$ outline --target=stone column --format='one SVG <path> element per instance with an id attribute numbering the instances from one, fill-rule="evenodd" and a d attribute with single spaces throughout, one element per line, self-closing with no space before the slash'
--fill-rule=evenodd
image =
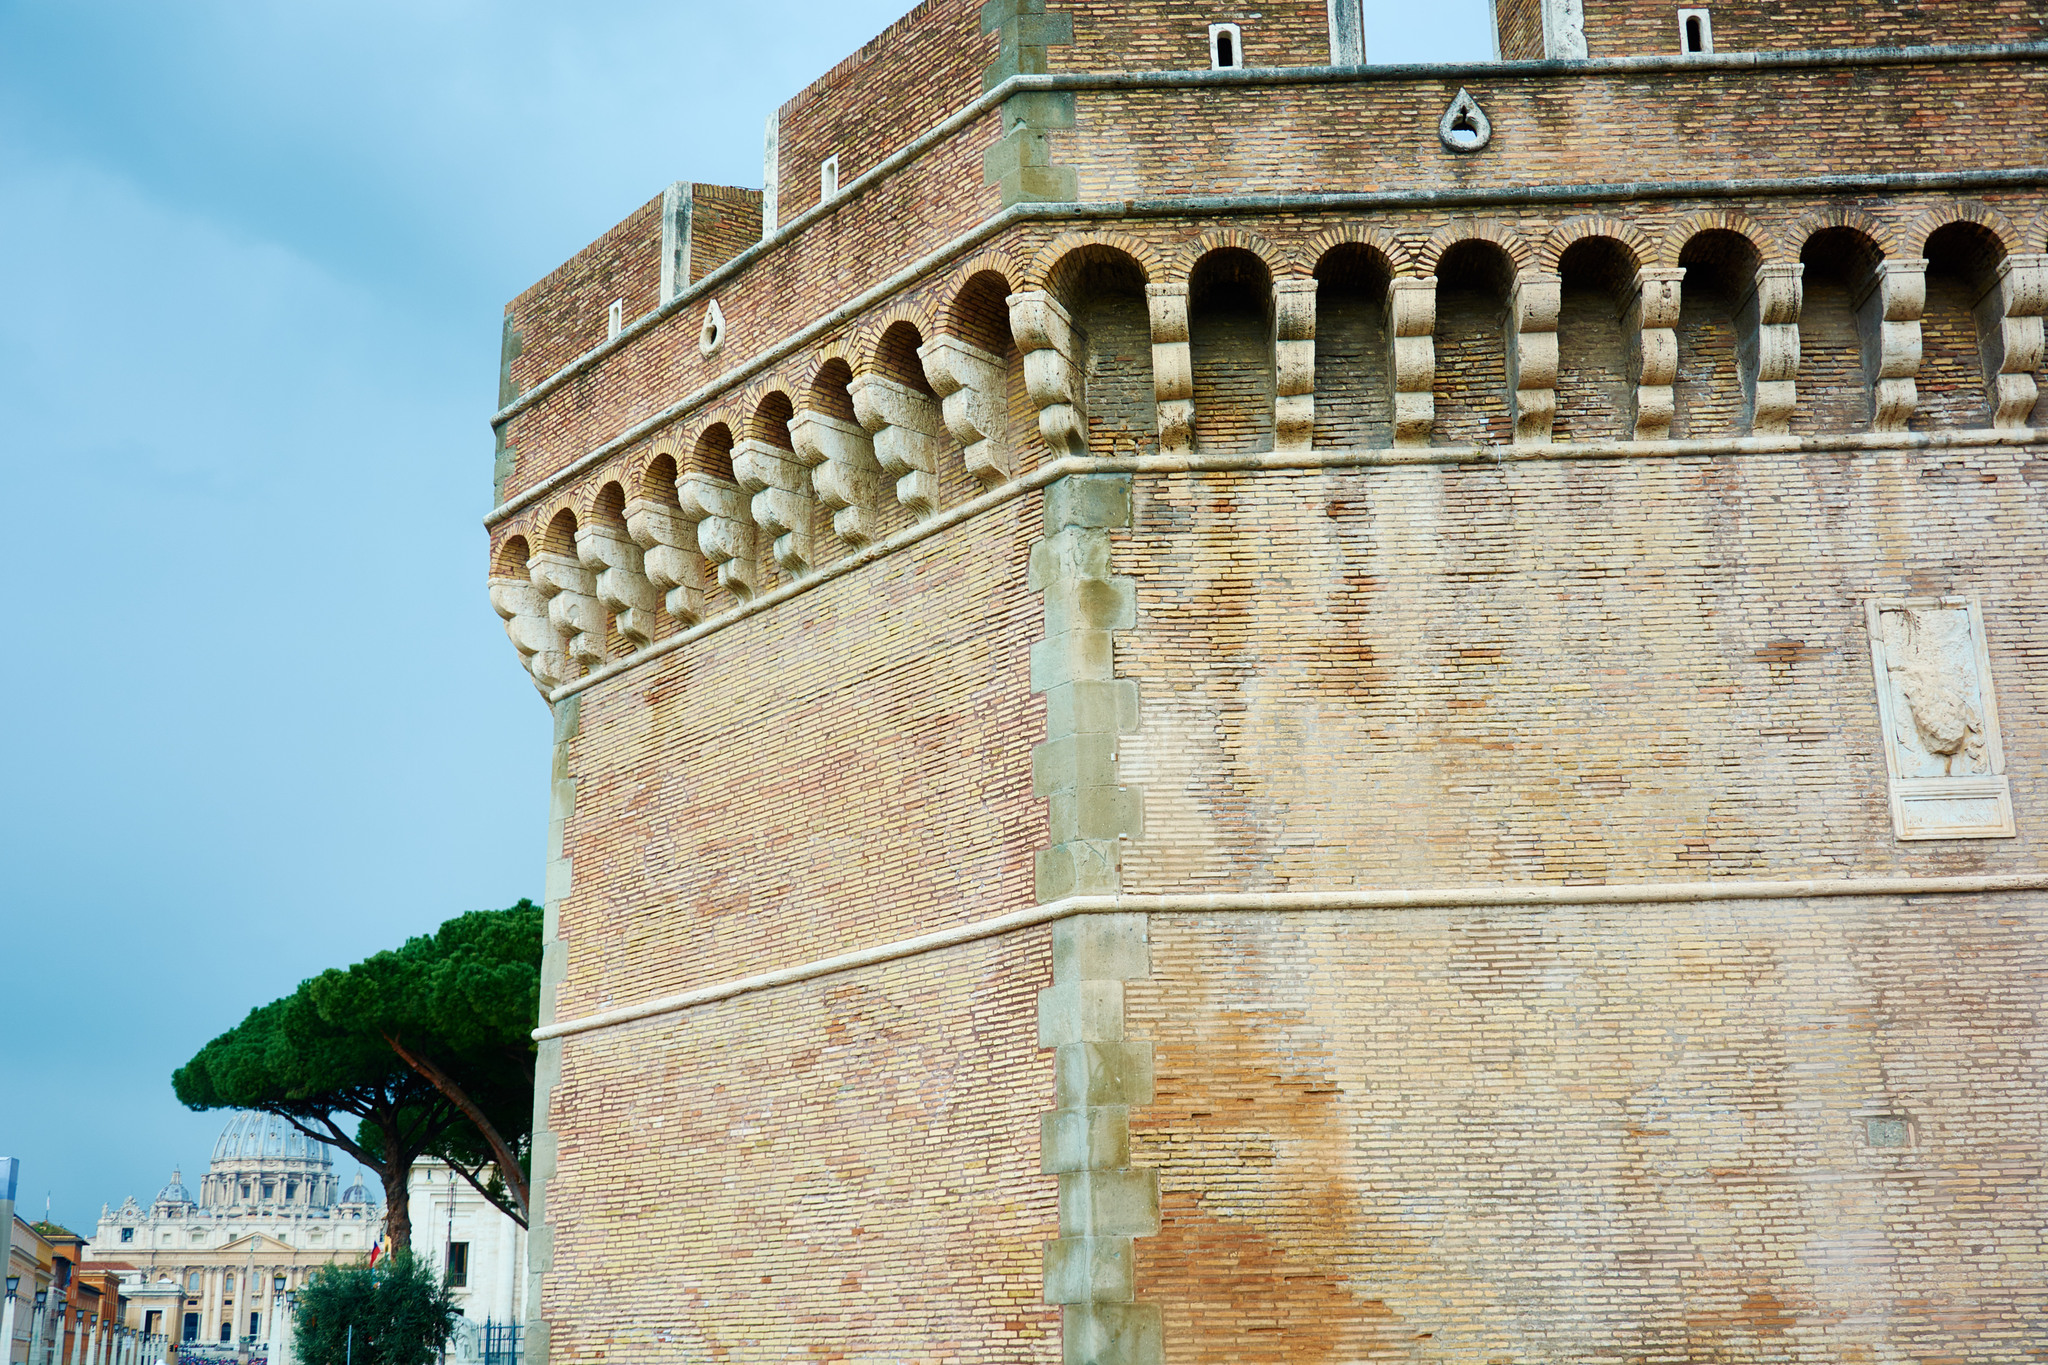
<path id="1" fill-rule="evenodd" d="M 1275 450 L 1306 451 L 1313 445 L 1317 281 L 1311 277 L 1282 277 L 1274 279 Z"/>
<path id="2" fill-rule="evenodd" d="M 579 559 L 557 551 L 542 549 L 534 551 L 528 561 L 530 579 L 546 601 L 547 618 L 566 645 L 569 656 L 591 667 L 604 660 L 605 630 L 604 610 L 595 595 L 595 576 Z M 209 1280 L 216 1290 L 221 1282 L 217 1271 Z"/>
<path id="3" fill-rule="evenodd" d="M 784 449 L 754 437 L 737 443 L 732 452 L 733 467 L 739 487 L 750 495 L 750 512 L 755 526 L 772 539 L 770 552 L 781 569 L 793 575 L 808 573 L 816 566 L 811 525 L 816 504 L 811 492 L 809 471 L 793 449 Z"/>
<path id="4" fill-rule="evenodd" d="M 1637 440 L 1667 440 L 1675 410 L 1674 388 L 1678 357 L 1675 329 L 1680 314 L 1683 268 L 1646 268 L 1639 270 L 1623 327 L 1630 347 L 1630 367 L 1635 376 L 1633 438 Z"/>
<path id="5" fill-rule="evenodd" d="M 698 549 L 695 525 L 682 517 L 679 508 L 651 498 L 635 498 L 626 503 L 624 513 L 628 533 L 642 549 L 642 569 L 649 583 L 664 594 L 663 605 L 668 614 L 688 626 L 700 620 L 705 612 L 706 568 Z"/>
<path id="6" fill-rule="evenodd" d="M 1433 433 L 1435 352 L 1433 340 L 1437 279 L 1434 275 L 1420 278 L 1394 278 L 1388 285 L 1388 332 L 1392 349 L 1391 361 L 1393 441 L 1396 446 L 1429 445 Z"/>
<path id="7" fill-rule="evenodd" d="M 896 500 L 920 520 L 938 510 L 938 463 L 943 446 L 944 425 L 935 399 L 910 386 L 871 371 L 853 377 L 849 390 L 858 420 L 872 436 L 874 456 L 883 472 L 895 478 Z"/>
<path id="8" fill-rule="evenodd" d="M 623 526 L 615 528 L 594 523 L 578 527 L 576 539 L 579 561 L 594 574 L 593 591 L 602 607 L 612 612 L 620 634 L 640 648 L 652 643 L 655 632 L 655 612 L 661 598 L 643 572 L 643 551 Z"/>
<path id="9" fill-rule="evenodd" d="M 2048 314 L 2048 254 L 2015 254 L 2000 262 L 1991 288 L 1977 305 L 1975 311 L 1987 389 L 1993 413 L 1993 426 L 2002 429 L 2024 428 L 2039 396 L 2035 374 L 2044 360 L 2044 314 Z"/>
<path id="10" fill-rule="evenodd" d="M 1528 269 L 1518 272 L 1509 301 L 1506 344 L 1510 414 L 1513 424 L 1513 442 L 1518 445 L 1550 443 L 1555 414 L 1555 384 L 1558 364 L 1557 325 L 1561 304 L 1561 279 L 1555 275 Z"/>
<path id="11" fill-rule="evenodd" d="M 1925 305 L 1925 259 L 1883 261 L 1878 265 L 1856 307 L 1865 371 L 1873 390 L 1872 431 L 1906 431 L 1917 402 L 1916 376 L 1922 357 L 1921 319 Z"/>
<path id="12" fill-rule="evenodd" d="M 1797 396 L 1796 377 L 1800 361 L 1799 319 L 1803 301 L 1803 263 L 1766 263 L 1758 267 L 1753 286 L 1736 312 L 1738 358 L 1746 413 L 1750 434 L 1778 434 L 1787 432 Z"/>
<path id="13" fill-rule="evenodd" d="M 856 423 L 807 409 L 796 412 L 789 423 L 796 458 L 811 468 L 812 487 L 818 501 L 833 511 L 834 533 L 848 546 L 856 549 L 872 542 L 877 534 L 874 510 L 882 494 L 882 472 L 875 459 L 872 441 L 866 429 Z"/>
<path id="14" fill-rule="evenodd" d="M 919 349 L 918 354 L 928 379 L 940 397 L 943 422 L 954 439 L 961 444 L 968 472 L 987 490 L 1007 481 L 1014 469 L 1008 436 L 1007 370 L 1004 358 L 943 333 Z"/>
<path id="15" fill-rule="evenodd" d="M 1088 454 L 1088 435 L 1082 365 L 1070 315 L 1058 301 L 1041 289 L 1011 294 L 1008 299 L 1013 334 L 1024 357 L 1026 390 L 1038 412 L 1039 430 L 1054 458 Z"/>
<path id="16" fill-rule="evenodd" d="M 1147 293 L 1155 403 L 1161 453 L 1186 453 L 1192 449 L 1196 416 L 1193 385 L 1189 325 L 1188 285 L 1184 282 L 1147 285 Z"/>
<path id="17" fill-rule="evenodd" d="M 758 571 L 755 533 L 747 497 L 736 483 L 702 471 L 690 471 L 678 476 L 677 487 L 681 516 L 695 526 L 698 548 L 721 584 L 743 601 L 758 591 Z"/>

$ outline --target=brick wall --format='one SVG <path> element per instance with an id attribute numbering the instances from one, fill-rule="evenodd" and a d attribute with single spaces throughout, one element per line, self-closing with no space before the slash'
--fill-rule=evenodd
<path id="1" fill-rule="evenodd" d="M 2048 40 L 2048 12 L 2025 0 L 1805 0 L 1722 0 L 1709 6 L 1715 52 L 1849 47 L 2030 42 Z M 1679 52 L 1678 5 L 1657 0 L 1584 0 L 1584 28 L 1590 57 L 1672 53 Z M 1502 0 L 1503 24 L 1514 1 Z M 1503 27 L 1503 56 L 1507 55 L 1506 31 Z"/>
<path id="2" fill-rule="evenodd" d="M 1496 37 L 1500 57 L 1504 60 L 1539 60 L 1545 57 L 1541 0 L 1495 0 Z"/>
<path id="3" fill-rule="evenodd" d="M 840 156 L 839 183 L 844 185 L 981 93 L 983 70 L 995 56 L 995 38 L 983 34 L 976 0 L 926 0 L 780 108 L 778 217 L 786 223 L 819 202 L 819 165 L 830 155 Z"/>
<path id="4" fill-rule="evenodd" d="M 1036 991 L 1048 982 L 1047 931 L 1040 929 L 839 978 L 829 978 L 569 1040 L 552 1123 L 562 1158 L 546 1196 L 560 1272 L 547 1278 L 539 1311 L 553 1324 L 551 1360 L 774 1360 L 1052 1362 L 1060 1358 L 1057 1311 L 1042 1302 L 1038 1244 L 1056 1231 L 1054 1180 L 1039 1173 L 1036 1114 L 1050 1088 L 1050 1065 L 1032 1045 Z"/>
<path id="5" fill-rule="evenodd" d="M 1285 0 L 1279 4 L 1225 5 L 1210 9 L 1156 3 L 1132 4 L 1114 0 L 1084 0 L 1062 5 L 1055 0 L 1046 7 L 1072 15 L 1074 39 L 1070 47 L 1054 47 L 1049 52 L 1053 70 L 1205 70 L 1211 68 L 1208 27 L 1217 23 L 1238 23 L 1243 37 L 1243 66 L 1256 67 L 1327 65 L 1331 59 L 1327 0 Z"/>
<path id="6" fill-rule="evenodd" d="M 696 184 L 692 186 L 691 254 L 688 279 L 693 283 L 760 241 L 762 233 L 762 191 L 750 188 Z"/>
<path id="7" fill-rule="evenodd" d="M 1165 1360 L 1270 1362 L 1560 1360 L 2038 1360 L 2048 1295 L 2037 1261 L 2044 1200 L 2034 1158 L 2048 1135 L 2034 1054 L 2045 1044 L 2036 991 L 2048 957 L 2040 898 L 1923 898 L 1548 910 L 1151 918 L 1152 977 L 1128 985 L 1127 1030 L 1156 1046 L 1157 1103 L 1132 1111 L 1133 1161 L 1160 1170 L 1162 1230 L 1137 1242 L 1138 1298 L 1164 1307 Z M 1869 1146 L 1867 1118 L 1905 1116 L 1911 1146 Z"/>
<path id="8" fill-rule="evenodd" d="M 1028 649 L 1038 610 L 1024 586 L 1022 564 L 1035 530 L 1035 510 L 1020 501 L 972 527 L 809 595 L 797 611 L 758 615 L 585 700 L 570 762 L 578 793 L 564 843 L 577 879 L 560 917 L 570 968 L 557 997 L 563 1019 L 778 966 L 907 937 L 1031 902 L 1032 852 L 1044 842 L 1043 806 L 1030 793 L 1030 749 L 1044 709 L 1028 687 Z"/>
<path id="9" fill-rule="evenodd" d="M 612 300 L 624 298 L 624 316 L 629 322 L 659 305 L 661 278 L 662 197 L 658 195 L 507 305 L 508 336 L 518 336 L 518 353 L 511 364 L 511 376 L 517 393 L 607 339 L 607 313 Z"/>
<path id="10" fill-rule="evenodd" d="M 2048 649 L 2039 565 L 2048 555 L 2043 462 L 2028 449 L 1823 456 L 1753 454 L 1694 459 L 1141 479 L 1114 567 L 1137 582 L 1137 627 L 1118 636 L 1117 674 L 1138 680 L 1140 728 L 1121 745 L 1123 781 L 1144 791 L 1146 835 L 1124 851 L 1126 890 L 1287 889 L 1540 880 L 1684 880 L 1708 875 L 1952 873 L 2028 869 L 2030 847 L 2004 840 L 1904 845 L 1893 842 L 1862 603 L 1870 596 L 1980 592 L 2017 810 L 2048 809 L 2048 729 L 2031 679 Z"/>

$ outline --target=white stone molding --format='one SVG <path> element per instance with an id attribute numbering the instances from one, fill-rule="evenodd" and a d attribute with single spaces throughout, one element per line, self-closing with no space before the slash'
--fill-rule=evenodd
<path id="1" fill-rule="evenodd" d="M 1638 271 L 1623 328 L 1630 347 L 1630 368 L 1634 374 L 1632 435 L 1635 440 L 1667 440 L 1675 411 L 1675 381 L 1678 359 L 1676 328 L 1679 319 L 1684 268 L 1644 268 Z"/>
<path id="2" fill-rule="evenodd" d="M 628 532 L 643 551 L 642 570 L 653 587 L 664 592 L 664 608 L 670 616 L 689 626 L 702 619 L 706 608 L 706 567 L 697 545 L 696 527 L 681 515 L 679 509 L 645 497 L 628 501 L 623 512 Z"/>
<path id="3" fill-rule="evenodd" d="M 2010 785 L 2005 771 L 1980 602 L 1974 595 L 1872 600 L 1865 605 L 1896 837 L 1903 840 L 2015 837 Z"/>
<path id="4" fill-rule="evenodd" d="M 1155 404 L 1161 452 L 1184 453 L 1192 449 L 1196 416 L 1192 370 L 1188 285 L 1184 282 L 1146 285 Z"/>
<path id="5" fill-rule="evenodd" d="M 737 484 L 702 471 L 690 471 L 678 476 L 677 489 L 681 517 L 695 525 L 698 548 L 720 584 L 742 600 L 752 597 L 759 587 L 755 528 L 750 518 L 749 498 Z"/>
<path id="6" fill-rule="evenodd" d="M 1905 431 L 1918 401 L 1916 379 L 1922 356 L 1921 320 L 1926 300 L 1925 276 L 1927 260 L 1887 260 L 1878 264 L 1855 305 L 1866 376 L 1873 390 L 1872 431 Z"/>
<path id="7" fill-rule="evenodd" d="M 655 633 L 655 615 L 661 597 L 644 573 L 644 553 L 627 531 L 593 524 L 578 526 L 576 542 L 580 562 L 595 573 L 594 592 L 601 605 L 613 614 L 619 633 L 640 648 L 652 643 Z"/>
<path id="8" fill-rule="evenodd" d="M 1027 394 L 1038 411 L 1039 430 L 1053 457 L 1083 456 L 1089 453 L 1082 366 L 1071 316 L 1057 300 L 1041 289 L 1011 294 L 1008 299 L 1012 331 L 1023 356 Z"/>
<path id="9" fill-rule="evenodd" d="M 1561 279 L 1555 274 L 1525 268 L 1517 274 L 1509 299 L 1507 349 L 1508 396 L 1515 444 L 1548 444 L 1551 440 L 1556 407 L 1555 386 L 1558 367 L 1557 325 L 1561 306 Z"/>
<path id="10" fill-rule="evenodd" d="M 872 434 L 875 459 L 884 472 L 895 479 L 896 500 L 920 519 L 932 515 L 939 507 L 938 463 L 943 446 L 944 423 L 937 403 L 928 395 L 876 372 L 855 375 L 848 388 L 858 420 Z"/>
<path id="11" fill-rule="evenodd" d="M 1552 60 L 1584 59 L 1589 55 L 1584 30 L 1583 0 L 1541 0 L 1545 58 Z"/>
<path id="12" fill-rule="evenodd" d="M 1736 312 L 1738 358 L 1748 430 L 1757 435 L 1786 433 L 1797 398 L 1796 378 L 1800 362 L 1799 320 L 1803 304 L 1803 262 L 1760 264 L 1751 289 Z"/>
<path id="13" fill-rule="evenodd" d="M 1975 313 L 1984 373 L 1995 429 L 2025 428 L 2040 393 L 2035 376 L 2044 360 L 2044 314 L 2048 314 L 2048 254 L 2011 254 L 1999 264 L 1992 286 L 1976 306 Z"/>
<path id="14" fill-rule="evenodd" d="M 771 550 L 776 563 L 787 572 L 801 576 L 815 566 L 812 529 L 815 506 L 809 470 L 795 453 L 754 437 L 735 444 L 731 456 L 737 484 L 751 496 L 750 510 L 756 527 L 773 538 Z"/>
<path id="15" fill-rule="evenodd" d="M 1312 277 L 1277 277 L 1273 282 L 1275 391 L 1274 438 L 1276 450 L 1309 450 L 1313 441 L 1317 281 Z"/>
<path id="16" fill-rule="evenodd" d="M 606 612 L 596 597 L 595 574 L 577 558 L 564 553 L 545 549 L 534 552 L 528 562 L 530 579 L 546 600 L 546 613 L 556 630 L 566 639 L 569 656 L 592 667 L 605 661 Z"/>
<path id="17" fill-rule="evenodd" d="M 797 458 L 811 468 L 812 488 L 818 501 L 833 512 L 834 533 L 846 544 L 856 549 L 873 542 L 877 533 L 874 512 L 883 493 L 883 475 L 875 457 L 872 439 L 865 428 L 855 423 L 808 409 L 796 412 L 788 423 Z"/>
<path id="18" fill-rule="evenodd" d="M 942 333 L 920 348 L 918 354 L 929 382 L 941 399 L 942 419 L 954 439 L 961 444 L 967 469 L 983 488 L 995 487 L 1009 477 L 1014 467 L 1009 440 L 1007 376 L 1004 358 Z"/>
<path id="19" fill-rule="evenodd" d="M 1434 275 L 1416 278 L 1400 277 L 1390 280 L 1387 298 L 1389 335 L 1392 348 L 1391 364 L 1393 439 L 1396 446 L 1429 445 L 1433 434 L 1435 361 L 1434 339 L 1437 279 Z"/>

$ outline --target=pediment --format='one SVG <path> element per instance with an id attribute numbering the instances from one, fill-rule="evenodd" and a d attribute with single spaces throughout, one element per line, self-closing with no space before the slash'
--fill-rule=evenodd
<path id="1" fill-rule="evenodd" d="M 291 1244 L 268 1234 L 260 1233 L 251 1233 L 238 1237 L 232 1238 L 215 1250 L 224 1251 L 231 1249 L 254 1251 L 258 1252 L 271 1250 L 290 1251 L 294 1249 Z"/>

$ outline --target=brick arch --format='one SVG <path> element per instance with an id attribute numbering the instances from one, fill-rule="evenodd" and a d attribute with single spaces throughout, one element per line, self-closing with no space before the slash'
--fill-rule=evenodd
<path id="1" fill-rule="evenodd" d="M 1089 246 L 1106 247 L 1131 258 L 1149 283 L 1161 281 L 1166 273 L 1157 250 L 1143 239 L 1112 230 L 1089 230 L 1063 233 L 1041 248 L 1032 261 L 1021 281 L 1013 279 L 1015 288 L 1052 290 L 1054 277 L 1060 265 L 1068 256 Z"/>
<path id="2" fill-rule="evenodd" d="M 818 389 L 827 368 L 835 363 L 845 367 L 849 379 L 859 372 L 854 349 L 848 337 L 840 336 L 822 344 L 808 355 L 796 369 L 801 381 L 788 391 L 798 410 L 812 410 L 849 422 L 856 421 L 849 395 L 835 393 L 821 400 Z"/>
<path id="3" fill-rule="evenodd" d="M 1254 234 L 1236 229 L 1215 229 L 1182 244 L 1169 264 L 1170 278 L 1182 282 L 1189 280 L 1195 268 L 1204 257 L 1221 250 L 1240 249 L 1260 258 L 1273 278 L 1288 276 L 1306 276 L 1306 272 L 1295 255 Z"/>
<path id="4" fill-rule="evenodd" d="M 604 486 L 610 483 L 619 483 L 627 498 L 632 496 L 632 486 L 627 477 L 628 460 L 622 456 L 583 476 L 574 494 L 574 507 L 579 525 L 588 525 L 593 519 L 599 497 Z"/>
<path id="5" fill-rule="evenodd" d="M 491 577 L 526 579 L 530 577 L 528 565 L 531 555 L 532 540 L 522 521 L 516 525 L 503 525 L 490 545 L 489 572 Z M 518 549 L 513 549 L 513 541 L 518 543 Z"/>
<path id="6" fill-rule="evenodd" d="M 664 435 L 644 444 L 629 452 L 624 465 L 624 480 L 629 502 L 634 498 L 653 496 L 647 485 L 650 470 L 657 460 L 666 457 L 675 471 L 679 472 L 683 466 L 682 446 L 671 434 Z M 673 490 L 668 490 L 666 496 L 673 497 Z"/>
<path id="7" fill-rule="evenodd" d="M 700 454 L 700 447 L 718 428 L 723 428 L 726 440 L 723 454 L 726 466 L 730 466 L 730 449 L 743 435 L 746 414 L 729 395 L 717 408 L 701 410 L 686 428 L 684 439 L 678 442 L 676 458 L 679 474 L 704 467 Z"/>
<path id="8" fill-rule="evenodd" d="M 1444 252 L 1461 241 L 1477 239 L 1493 242 L 1505 252 L 1516 270 L 1529 268 L 1534 262 L 1534 256 L 1526 241 L 1513 229 L 1493 219 L 1461 219 L 1445 225 L 1433 234 L 1418 254 L 1416 263 L 1418 271 L 1424 275 L 1435 275 Z"/>
<path id="9" fill-rule="evenodd" d="M 2021 237 L 2019 250 L 2028 253 L 2048 253 L 2048 208 L 2044 208 L 2025 231 Z"/>
<path id="10" fill-rule="evenodd" d="M 1666 230 L 1658 260 L 1662 266 L 1677 268 L 1688 244 L 1703 232 L 1726 231 L 1742 237 L 1755 249 L 1760 260 L 1775 260 L 1779 249 L 1775 235 L 1748 215 L 1737 209 L 1718 208 L 1693 213 L 1673 224 Z"/>
<path id="11" fill-rule="evenodd" d="M 1327 228 L 1312 235 L 1300 244 L 1297 255 L 1312 275 L 1332 249 L 1349 244 L 1361 245 L 1376 251 L 1385 261 L 1394 276 L 1404 276 L 1414 274 L 1414 255 L 1395 236 L 1379 228 L 1360 224 L 1350 224 L 1338 227 Z"/>
<path id="12" fill-rule="evenodd" d="M 993 353 L 1004 350 L 1001 340 L 1009 334 L 1007 295 L 1016 291 L 1021 272 L 1014 261 L 998 252 L 982 252 L 971 258 L 949 276 L 942 292 L 942 332 Z M 985 290 L 998 279 L 1003 283 L 1001 297 L 989 295 Z"/>
<path id="13" fill-rule="evenodd" d="M 1868 212 L 1853 207 L 1837 205 L 1824 210 L 1805 215 L 1793 222 L 1781 238 L 1793 251 L 1792 259 L 1796 260 L 1808 241 L 1817 233 L 1833 228 L 1846 228 L 1864 235 L 1875 245 L 1882 259 L 1895 259 L 1901 255 L 1894 232 Z"/>
<path id="14" fill-rule="evenodd" d="M 957 265 L 945 278 L 943 283 L 935 292 L 938 300 L 940 316 L 950 322 L 951 310 L 968 282 L 984 272 L 994 272 L 1010 283 L 1012 291 L 1025 287 L 1021 282 L 1029 273 L 1032 264 L 1020 256 L 1001 249 L 983 249 Z"/>
<path id="15" fill-rule="evenodd" d="M 2007 254 L 2026 248 L 2021 233 L 2004 214 L 1980 201 L 1972 199 L 1957 199 L 1940 203 L 1927 211 L 1901 232 L 1901 239 L 1916 257 L 1925 257 L 1927 240 L 1941 228 L 1956 222 L 1970 222 L 1982 227 L 1994 236 Z"/>
<path id="16" fill-rule="evenodd" d="M 534 517 L 534 532 L 528 542 L 534 552 L 552 551 L 576 557 L 573 532 L 585 522 L 577 507 L 578 495 L 572 492 L 563 494 L 541 506 Z M 562 543 L 565 527 L 568 538 L 567 543 Z"/>
<path id="17" fill-rule="evenodd" d="M 1616 241 L 1632 254 L 1638 268 L 1650 265 L 1655 259 L 1655 249 L 1650 239 L 1633 225 L 1623 220 L 1603 215 L 1588 215 L 1567 220 L 1552 231 L 1535 252 L 1536 262 L 1545 271 L 1555 274 L 1566 251 L 1576 242 L 1590 238 L 1603 237 Z"/>
<path id="18" fill-rule="evenodd" d="M 863 319 L 849 338 L 851 345 L 850 363 L 856 374 L 868 372 L 876 367 L 878 349 L 885 332 L 898 323 L 906 323 L 915 328 L 923 340 L 928 341 L 939 331 L 937 319 L 928 307 L 900 300 Z"/>

